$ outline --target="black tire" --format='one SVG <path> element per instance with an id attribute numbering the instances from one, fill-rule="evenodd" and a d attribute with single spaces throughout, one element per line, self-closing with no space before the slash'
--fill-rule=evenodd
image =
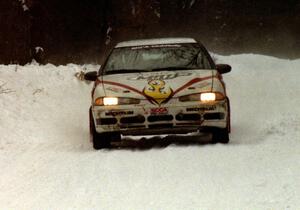
<path id="1" fill-rule="evenodd" d="M 231 114 L 230 101 L 228 97 L 225 99 L 227 99 L 228 113 L 228 119 L 227 123 L 228 133 L 232 132 L 231 131 Z"/>
<path id="2" fill-rule="evenodd" d="M 227 120 L 227 124 L 226 128 L 215 128 L 212 132 L 212 143 L 221 143 L 225 144 L 229 143 L 230 140 L 229 135 L 230 131 L 231 133 L 231 118 L 230 120 L 231 115 L 230 104 L 229 98 L 227 98 L 228 114 Z"/>
<path id="3" fill-rule="evenodd" d="M 93 148 L 97 150 L 105 148 L 110 148 L 111 144 L 111 135 L 110 137 L 109 133 L 97 133 L 95 127 L 94 120 L 93 118 L 91 108 L 89 112 L 90 131 L 90 135 L 91 141 L 93 144 Z"/>
<path id="4" fill-rule="evenodd" d="M 215 143 L 221 143 L 226 144 L 228 143 L 230 139 L 229 138 L 229 133 L 228 128 L 223 128 L 225 129 L 219 128 L 217 128 L 213 130 L 212 135 L 212 142 Z"/>

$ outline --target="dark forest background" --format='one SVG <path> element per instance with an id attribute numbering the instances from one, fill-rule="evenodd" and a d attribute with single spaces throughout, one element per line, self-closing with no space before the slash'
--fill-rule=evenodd
<path id="1" fill-rule="evenodd" d="M 177 36 L 193 37 L 199 40 L 212 52 L 223 54 L 246 53 L 257 53 L 293 59 L 300 58 L 300 0 L 294 0 L 170 0 L 0 0 L 0 63 L 14 63 L 25 64 L 34 58 L 43 63 L 63 64 L 68 63 L 101 63 L 104 55 L 108 53 L 115 43 L 123 40 L 143 38 Z"/>

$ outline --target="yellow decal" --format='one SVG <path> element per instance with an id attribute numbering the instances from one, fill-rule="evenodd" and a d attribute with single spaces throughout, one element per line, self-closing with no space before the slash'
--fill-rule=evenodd
<path id="1" fill-rule="evenodd" d="M 166 85 L 165 81 L 161 80 L 150 80 L 148 83 L 148 84 L 144 89 L 143 91 L 145 95 L 149 98 L 151 102 L 154 102 L 160 105 L 164 102 L 166 102 L 171 96 L 173 92 L 171 88 L 166 86 Z"/>

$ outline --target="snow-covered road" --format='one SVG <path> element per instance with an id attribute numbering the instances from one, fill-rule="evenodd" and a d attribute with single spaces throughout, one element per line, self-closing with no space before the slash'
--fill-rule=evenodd
<path id="1" fill-rule="evenodd" d="M 137 144 L 129 138 L 129 146 L 107 150 L 94 151 L 89 141 L 88 122 L 88 110 L 90 102 L 90 91 L 92 86 L 78 80 L 74 75 L 81 67 L 73 65 L 55 67 L 51 65 L 41 66 L 36 65 L 18 66 L 14 65 L 6 66 L 0 65 L 0 209 L 88 209 L 118 209 L 122 210 L 153 209 L 165 209 L 248 210 L 295 210 L 300 209 L 300 84 L 300 60 L 291 61 L 258 55 L 246 55 L 216 56 L 218 63 L 230 63 L 233 68 L 231 73 L 224 75 L 232 106 L 232 128 L 231 141 L 229 145 L 194 144 L 171 144 L 166 146 L 165 141 L 186 142 L 192 137 L 182 137 L 152 138 Z M 197 138 L 203 141 L 207 140 L 207 136 Z M 84 66 L 91 69 L 96 67 Z"/>

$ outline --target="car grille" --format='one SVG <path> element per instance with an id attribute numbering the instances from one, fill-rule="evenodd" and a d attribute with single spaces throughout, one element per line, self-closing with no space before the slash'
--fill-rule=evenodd
<path id="1" fill-rule="evenodd" d="M 99 118 L 101 119 L 97 119 L 97 124 L 106 125 L 113 125 L 117 123 L 117 119 L 115 118 Z"/>
<path id="2" fill-rule="evenodd" d="M 140 123 L 144 123 L 145 121 L 145 117 L 141 115 L 137 115 L 139 116 L 127 117 L 123 117 L 120 119 L 120 123 L 123 124 L 127 124 Z"/>
<path id="3" fill-rule="evenodd" d="M 104 125 L 115 125 L 119 123 L 121 128 L 132 128 L 145 127 L 144 122 L 149 123 L 148 127 L 151 128 L 158 128 L 161 126 L 165 128 L 171 126 L 171 127 L 176 124 L 177 125 L 191 124 L 203 121 L 204 120 L 217 120 L 224 119 L 226 114 L 217 112 L 218 113 L 205 113 L 202 117 L 201 115 L 196 113 L 190 114 L 185 114 L 181 113 L 176 115 L 175 118 L 176 119 L 175 124 L 172 123 L 174 119 L 173 115 L 151 115 L 147 117 L 147 120 L 144 116 L 140 115 L 127 117 L 122 117 L 118 120 L 117 118 L 103 118 L 97 119 L 97 124 Z"/>
<path id="4" fill-rule="evenodd" d="M 225 117 L 224 113 L 207 113 L 203 115 L 203 118 L 206 120 L 224 119 Z"/>
<path id="5" fill-rule="evenodd" d="M 176 115 L 176 120 L 179 121 L 200 121 L 201 119 L 201 115 L 199 114 L 183 114 L 181 113 Z"/>
<path id="6" fill-rule="evenodd" d="M 153 115 L 151 116 L 150 116 L 147 118 L 148 122 L 152 122 L 167 121 L 172 121 L 174 119 L 172 115 Z"/>

